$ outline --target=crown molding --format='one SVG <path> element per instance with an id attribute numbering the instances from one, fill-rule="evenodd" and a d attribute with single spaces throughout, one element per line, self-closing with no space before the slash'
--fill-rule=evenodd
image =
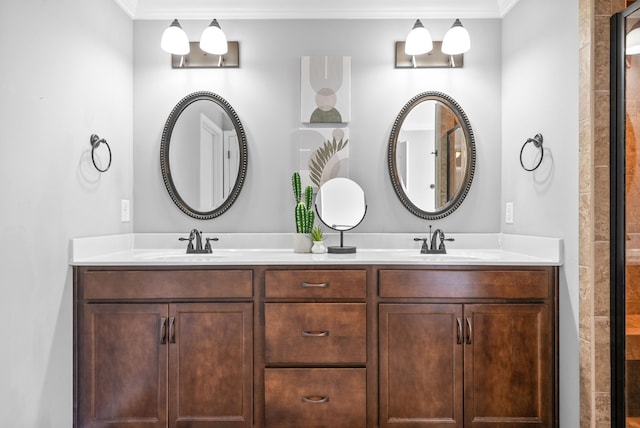
<path id="1" fill-rule="evenodd" d="M 324 0 L 320 6 L 297 0 L 286 0 L 272 1 L 266 7 L 263 0 L 222 0 L 212 5 L 211 1 L 195 0 L 113 0 L 133 19 L 169 20 L 174 18 L 185 19 L 210 19 L 214 16 L 218 19 L 414 19 L 418 18 L 427 19 L 476 18 L 481 19 L 502 18 L 519 0 L 459 0 L 455 2 L 448 0 L 371 0 L 365 3 L 346 0 Z"/>
<path id="2" fill-rule="evenodd" d="M 518 2 L 520 0 L 498 0 L 498 8 L 500 13 L 500 17 L 504 17 Z"/>
<path id="3" fill-rule="evenodd" d="M 121 7 L 121 9 L 127 13 L 127 15 L 133 19 L 135 19 L 135 13 L 137 6 L 138 0 L 114 0 L 117 5 Z"/>

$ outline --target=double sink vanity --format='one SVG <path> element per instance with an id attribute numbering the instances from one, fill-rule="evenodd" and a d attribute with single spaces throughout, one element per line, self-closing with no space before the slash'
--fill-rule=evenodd
<path id="1" fill-rule="evenodd" d="M 497 234 L 457 234 L 447 254 L 420 254 L 420 245 L 408 234 L 349 234 L 358 247 L 356 254 L 295 254 L 291 248 L 292 234 L 220 234 L 211 254 L 186 254 L 179 234 L 136 234 L 77 239 L 72 242 L 71 262 L 74 272 L 74 422 L 77 427 L 329 427 L 333 428 L 384 427 L 549 427 L 558 426 L 558 271 L 561 264 L 561 240 Z"/>
<path id="2" fill-rule="evenodd" d="M 204 234 L 137 234 L 75 239 L 72 243 L 74 294 L 74 426 L 83 428 L 172 427 L 318 428 L 437 427 L 558 427 L 558 280 L 562 249 L 558 239 L 498 234 L 444 234 L 439 228 L 429 241 L 412 234 L 348 234 L 349 246 L 343 246 L 343 234 L 360 224 L 367 210 L 364 192 L 354 183 L 337 188 L 339 198 L 325 189 L 343 177 L 332 177 L 310 190 L 307 204 L 300 210 L 300 186 L 294 184 L 298 212 L 311 211 L 311 196 L 316 190 L 315 209 L 324 225 L 339 232 L 340 246 L 328 254 L 295 253 L 292 234 Z M 426 220 L 439 220 L 458 208 L 469 191 L 475 171 L 475 144 L 470 122 L 454 99 L 436 91 L 417 94 L 404 106 L 393 125 L 388 146 L 389 175 L 396 195 L 409 212 Z M 160 161 L 162 176 L 170 198 L 183 213 L 198 220 L 210 220 L 225 213 L 240 195 L 248 165 L 247 143 L 242 124 L 232 107 L 215 93 L 197 92 L 187 96 L 173 108 L 162 134 Z M 198 119 L 214 132 L 209 138 L 189 124 Z M 358 188 L 358 197 L 343 194 L 348 187 Z M 335 245 L 339 237 L 333 232 L 326 240 Z M 200 141 L 200 152 L 192 149 Z"/>

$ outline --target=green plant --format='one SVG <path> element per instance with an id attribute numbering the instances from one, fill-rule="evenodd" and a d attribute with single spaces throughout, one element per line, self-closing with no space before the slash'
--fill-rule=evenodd
<path id="1" fill-rule="evenodd" d="M 323 233 L 322 229 L 318 226 L 314 226 L 311 231 L 311 236 L 313 241 L 323 241 Z"/>
<path id="2" fill-rule="evenodd" d="M 306 186 L 304 194 L 304 201 L 302 200 L 301 181 L 299 172 L 294 172 L 292 178 L 292 185 L 295 201 L 296 199 L 295 214 L 296 233 L 311 233 L 315 222 L 315 213 L 311 208 L 313 197 L 313 188 L 310 186 Z"/>

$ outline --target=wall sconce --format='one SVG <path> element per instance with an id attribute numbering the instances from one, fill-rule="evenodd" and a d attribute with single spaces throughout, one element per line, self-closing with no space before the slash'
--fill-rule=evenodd
<path id="1" fill-rule="evenodd" d="M 176 18 L 164 32 L 161 41 L 161 48 L 172 55 L 171 62 L 173 68 L 239 68 L 239 41 L 228 41 L 217 20 L 213 19 L 211 23 L 202 33 L 200 42 L 189 42 L 188 38 Z"/>
<path id="2" fill-rule="evenodd" d="M 438 41 L 432 41 L 430 33 L 424 27 L 420 20 L 416 20 L 414 26 L 404 42 L 400 41 L 396 42 L 395 68 L 459 68 L 463 67 L 463 54 L 470 49 L 470 37 L 468 32 L 462 25 L 459 19 L 456 19 L 452 26 L 446 33 L 442 42 Z"/>

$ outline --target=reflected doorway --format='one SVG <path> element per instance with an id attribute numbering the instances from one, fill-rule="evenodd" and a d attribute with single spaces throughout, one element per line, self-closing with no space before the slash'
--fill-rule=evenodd
<path id="1" fill-rule="evenodd" d="M 640 3 L 636 3 L 611 18 L 611 50 L 612 54 L 611 87 L 611 308 L 612 404 L 612 427 L 640 428 Z"/>

